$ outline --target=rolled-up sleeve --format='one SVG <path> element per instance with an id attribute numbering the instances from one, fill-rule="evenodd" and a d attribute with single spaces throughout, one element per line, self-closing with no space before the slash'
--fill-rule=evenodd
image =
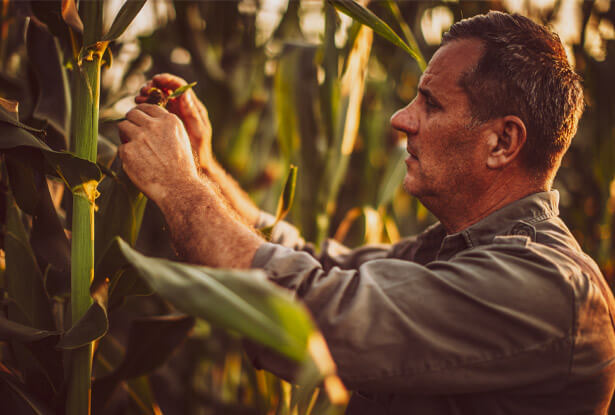
<path id="1" fill-rule="evenodd" d="M 342 379 L 350 389 L 407 393 L 446 394 L 481 392 L 551 380 L 565 382 L 571 357 L 574 314 L 574 295 L 563 271 L 530 246 L 489 245 L 464 251 L 448 261 L 433 261 L 424 266 L 410 261 L 387 258 L 387 250 L 372 252 L 361 261 L 351 260 L 356 267 L 325 266 L 312 255 L 273 244 L 264 244 L 256 253 L 252 266 L 265 270 L 272 281 L 293 291 L 307 306 L 328 343 Z M 270 355 L 259 362 L 264 368 L 276 363 L 267 361 Z"/>

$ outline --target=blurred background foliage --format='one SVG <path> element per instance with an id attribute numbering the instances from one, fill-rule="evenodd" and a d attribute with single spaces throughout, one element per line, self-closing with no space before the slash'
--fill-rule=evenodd
<path id="1" fill-rule="evenodd" d="M 400 186 L 405 170 L 405 138 L 390 130 L 389 117 L 413 99 L 421 71 L 418 64 L 401 50 L 378 37 L 365 36 L 359 43 L 359 26 L 317 0 L 292 1 L 282 0 L 192 1 L 150 0 L 118 42 L 112 43 L 113 65 L 103 70 L 99 156 L 100 164 L 110 167 L 119 141 L 114 123 L 103 121 L 120 117 L 133 106 L 133 98 L 142 84 L 155 73 L 169 72 L 198 83 L 194 90 L 208 108 L 213 127 L 214 151 L 221 164 L 239 181 L 262 209 L 273 213 L 290 163 L 298 166 L 297 198 L 287 219 L 300 228 L 306 239 L 319 243 L 328 235 L 352 247 L 365 243 L 395 242 L 401 237 L 419 232 L 436 220 L 417 200 L 404 193 Z M 571 62 L 584 79 L 587 108 L 577 134 L 554 184 L 561 194 L 561 214 L 587 253 L 597 260 L 611 285 L 615 276 L 614 234 L 615 190 L 615 4 L 608 1 L 548 0 L 533 1 L 521 0 L 465 2 L 447 1 L 386 1 L 369 1 L 369 7 L 407 41 L 413 37 L 427 61 L 437 48 L 442 34 L 456 20 L 491 10 L 517 11 L 553 28 L 564 41 Z M 135 398 L 141 378 L 124 383 L 114 394 L 104 414 L 164 413 L 169 414 L 265 414 L 288 413 L 291 386 L 268 373 L 253 369 L 244 355 L 239 339 L 198 319 L 191 336 L 164 366 L 150 376 L 155 403 L 153 412 Z M 0 47 L 0 96 L 20 100 L 20 119 L 32 126 L 48 126 L 47 142 L 53 149 L 65 149 L 63 93 L 53 72 L 45 69 L 57 55 L 49 54 L 50 42 L 41 37 L 37 50 L 26 50 L 23 40 L 28 21 L 11 2 L 3 0 Z M 120 340 L 128 336 L 132 319 L 168 312 L 170 306 L 156 296 L 129 298 L 110 318 L 110 331 Z M 174 258 L 162 217 L 155 206 L 148 203 L 137 243 L 139 250 L 149 255 Z M 352 54 L 362 56 L 349 88 L 344 89 L 344 77 L 349 71 Z M 343 133 L 353 117 L 358 132 L 349 139 Z M 123 2 L 111 0 L 104 3 L 112 16 Z M 316 414 L 322 398 L 316 396 L 310 406 Z M 360 87 L 364 76 L 364 88 L 353 102 L 352 90 Z M 111 341 L 100 346 L 113 351 Z M 39 96 L 56 97 L 52 100 L 38 100 Z M 32 28 L 29 36 L 42 36 Z"/>

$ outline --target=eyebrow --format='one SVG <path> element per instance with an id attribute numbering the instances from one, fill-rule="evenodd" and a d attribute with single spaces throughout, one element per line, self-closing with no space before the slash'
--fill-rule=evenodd
<path id="1" fill-rule="evenodd" d="M 442 105 L 438 99 L 433 95 L 431 91 L 425 88 L 421 87 L 418 88 L 419 93 L 430 99 L 435 102 L 438 106 L 442 107 Z"/>

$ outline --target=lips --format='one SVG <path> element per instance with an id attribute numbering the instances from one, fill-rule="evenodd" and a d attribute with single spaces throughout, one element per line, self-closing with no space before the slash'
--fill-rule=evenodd
<path id="1" fill-rule="evenodd" d="M 415 151 L 408 147 L 407 146 L 407 151 L 412 158 L 418 160 L 418 158 Z"/>

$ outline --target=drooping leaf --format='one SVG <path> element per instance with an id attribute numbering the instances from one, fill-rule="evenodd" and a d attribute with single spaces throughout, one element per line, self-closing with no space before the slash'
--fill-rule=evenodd
<path id="1" fill-rule="evenodd" d="M 416 59 L 421 69 L 425 69 L 425 60 L 421 52 L 417 42 L 414 36 L 407 23 L 403 17 L 400 10 L 398 5 L 396 1 L 390 0 L 386 0 L 384 4 L 391 14 L 395 19 L 399 25 L 401 29 L 407 43 L 412 49 L 416 52 L 420 59 Z"/>
<path id="2" fill-rule="evenodd" d="M 112 41 L 118 38 L 123 33 L 139 12 L 147 0 L 127 0 L 117 14 L 109 30 L 103 37 L 102 41 Z"/>
<path id="3" fill-rule="evenodd" d="M 119 238 L 116 242 L 122 255 L 139 273 L 159 295 L 172 303 L 179 309 L 191 315 L 203 318 L 223 328 L 237 332 L 246 337 L 264 344 L 297 361 L 301 361 L 305 358 L 308 337 L 315 329 L 308 313 L 303 306 L 293 300 L 289 293 L 269 282 L 262 271 L 224 270 L 214 269 L 143 256 Z"/>
<path id="4" fill-rule="evenodd" d="M 78 348 L 86 345 L 100 338 L 105 335 L 108 329 L 108 320 L 106 311 L 98 302 L 94 302 L 87 311 L 64 335 L 57 345 L 58 348 L 69 350 Z"/>
<path id="5" fill-rule="evenodd" d="M 152 371 L 165 362 L 173 352 L 184 340 L 194 324 L 194 318 L 183 315 L 168 315 L 135 319 L 132 323 L 123 359 L 117 368 L 109 374 L 96 380 L 93 386 L 93 405 L 102 407 L 117 386 L 120 381 L 137 377 Z"/>
<path id="6" fill-rule="evenodd" d="M 4 106 L 0 106 L 0 124 L 7 124 L 21 128 L 33 133 L 37 133 L 39 134 L 43 133 L 43 130 L 37 129 L 29 126 L 20 122 L 17 117 L 17 113 L 12 111 Z"/>
<path id="7" fill-rule="evenodd" d="M 39 0 L 35 1 L 29 1 L 31 11 L 37 20 L 45 24 L 49 32 L 60 39 L 61 43 L 68 46 L 70 43 L 69 27 L 63 19 L 61 12 L 61 0 Z"/>
<path id="8" fill-rule="evenodd" d="M 74 29 L 79 32 L 83 32 L 84 27 L 80 17 L 74 0 L 62 0 L 61 10 L 61 14 L 64 21 L 70 26 Z"/>
<path id="9" fill-rule="evenodd" d="M 406 52 L 419 63 L 420 68 L 424 70 L 425 63 L 419 52 L 415 50 L 402 40 L 388 25 L 369 10 L 353 0 L 328 0 L 336 9 L 369 27 L 382 37 Z"/>
<path id="10" fill-rule="evenodd" d="M 12 122 L 4 110 L 0 109 L 0 151 L 6 151 L 21 147 L 25 147 L 35 150 L 43 155 L 45 163 L 41 164 L 36 164 L 37 160 L 33 160 L 32 168 L 42 169 L 48 174 L 52 174 L 62 179 L 68 185 L 71 190 L 77 187 L 83 183 L 92 180 L 96 181 L 100 180 L 101 173 L 97 165 L 79 157 L 69 152 L 54 151 L 41 141 L 25 129 L 34 130 L 29 127 L 16 124 L 14 120 Z"/>
<path id="11" fill-rule="evenodd" d="M 59 333 L 55 331 L 44 330 L 28 326 L 14 322 L 1 315 L 0 316 L 0 341 L 14 340 L 23 343 L 28 343 L 44 339 L 50 337 L 58 337 Z"/>

